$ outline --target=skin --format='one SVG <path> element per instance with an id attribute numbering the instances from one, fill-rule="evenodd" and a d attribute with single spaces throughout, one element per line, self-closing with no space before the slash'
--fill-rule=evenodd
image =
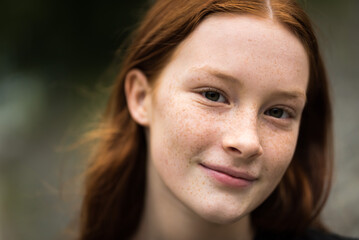
<path id="1" fill-rule="evenodd" d="M 298 39 L 279 23 L 271 19 L 258 18 L 246 15 L 226 14 L 215 14 L 205 19 L 177 48 L 169 63 L 165 67 L 156 81 L 156 89 L 152 89 L 146 78 L 140 70 L 133 69 L 126 77 L 126 94 L 131 114 L 136 121 L 147 129 L 147 139 L 149 146 L 147 192 L 145 210 L 136 239 L 252 239 L 254 234 L 250 224 L 250 213 L 264 201 L 275 188 L 281 179 L 292 159 L 296 145 L 301 116 L 306 100 L 305 96 L 309 75 L 309 65 L 306 51 Z M 248 182 L 243 186 L 233 186 L 220 181 L 211 175 L 204 165 L 225 167 L 251 176 L 255 179 Z"/>

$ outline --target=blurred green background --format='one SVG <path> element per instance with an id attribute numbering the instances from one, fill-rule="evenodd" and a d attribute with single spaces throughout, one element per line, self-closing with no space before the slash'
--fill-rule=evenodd
<path id="1" fill-rule="evenodd" d="M 107 97 L 106 88 L 111 82 L 111 74 L 107 74 L 115 52 L 132 29 L 150 1 L 92 1 L 1 0 L 0 5 L 0 240 L 51 239 L 63 239 L 72 232 L 69 227 L 74 225 L 78 211 L 81 188 L 81 175 L 85 166 L 86 148 L 67 152 L 67 147 L 76 141 L 78 137 L 89 129 L 103 107 Z M 314 22 L 316 27 L 332 84 L 334 104 L 336 155 L 336 168 L 333 190 L 324 212 L 325 222 L 335 231 L 345 235 L 359 237 L 359 174 L 359 80 L 359 0 L 306 0 L 304 5 Z"/>

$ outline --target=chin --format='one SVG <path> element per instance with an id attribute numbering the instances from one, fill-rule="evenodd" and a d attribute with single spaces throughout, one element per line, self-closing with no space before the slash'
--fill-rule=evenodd
<path id="1" fill-rule="evenodd" d="M 230 215 L 230 216 L 222 214 L 223 215 L 212 215 L 202 216 L 206 221 L 217 225 L 230 225 L 239 221 L 243 216 L 234 216 Z"/>
<path id="2" fill-rule="evenodd" d="M 208 208 L 206 209 L 202 209 L 205 211 L 196 214 L 202 217 L 202 218 L 208 222 L 215 224 L 222 225 L 229 225 L 239 221 L 240 220 L 247 215 L 243 213 L 238 211 L 238 209 L 230 209 L 220 208 L 214 209 Z"/>

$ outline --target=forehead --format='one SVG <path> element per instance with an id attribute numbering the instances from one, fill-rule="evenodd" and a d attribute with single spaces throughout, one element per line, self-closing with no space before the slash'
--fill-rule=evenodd
<path id="1" fill-rule="evenodd" d="M 227 50 L 233 50 L 237 49 L 242 51 L 256 49 L 256 53 L 266 53 L 265 56 L 282 55 L 289 57 L 298 57 L 299 56 L 306 58 L 306 52 L 300 40 L 283 25 L 275 20 L 253 16 L 246 14 L 245 15 L 225 13 L 213 14 L 208 17 L 182 42 L 177 49 L 178 50 L 182 47 L 190 44 L 194 47 L 201 49 L 201 46 L 208 48 L 207 47 L 216 43 L 217 47 L 222 46 L 227 47 Z"/>
<path id="2" fill-rule="evenodd" d="M 180 66 L 181 71 L 189 71 L 206 67 L 221 69 L 239 79 L 246 79 L 260 83 L 262 79 L 272 79 L 274 84 L 282 83 L 293 79 L 293 78 L 307 82 L 309 73 L 309 64 L 307 54 L 300 40 L 289 31 L 282 25 L 274 20 L 261 18 L 249 15 L 227 14 L 214 14 L 205 19 L 177 48 L 170 62 L 174 67 Z"/>

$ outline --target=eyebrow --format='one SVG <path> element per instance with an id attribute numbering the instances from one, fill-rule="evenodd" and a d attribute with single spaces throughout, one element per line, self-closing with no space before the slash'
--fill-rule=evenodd
<path id="1" fill-rule="evenodd" d="M 213 76 L 219 79 L 228 81 L 236 84 L 240 86 L 244 86 L 242 85 L 244 84 L 235 77 L 224 72 L 211 67 L 206 66 L 204 67 L 195 69 L 196 72 L 201 72 L 212 75 Z M 276 92 L 272 95 L 276 95 L 277 97 L 281 97 L 295 100 L 296 99 L 303 99 L 305 103 L 307 99 L 306 94 L 301 91 L 295 90 L 280 90 L 282 89 L 275 91 Z"/>
<path id="2" fill-rule="evenodd" d="M 225 73 L 219 70 L 209 67 L 204 67 L 202 68 L 196 69 L 196 71 L 205 72 L 203 73 L 208 73 L 213 76 L 219 79 L 225 80 L 236 84 L 240 86 L 244 85 L 236 78 L 235 77 Z"/>
<path id="3" fill-rule="evenodd" d="M 275 92 L 275 94 L 276 96 L 291 99 L 295 99 L 293 100 L 299 99 L 303 99 L 305 104 L 306 102 L 306 94 L 305 94 L 301 92 L 296 90 L 293 91 L 279 90 Z"/>

